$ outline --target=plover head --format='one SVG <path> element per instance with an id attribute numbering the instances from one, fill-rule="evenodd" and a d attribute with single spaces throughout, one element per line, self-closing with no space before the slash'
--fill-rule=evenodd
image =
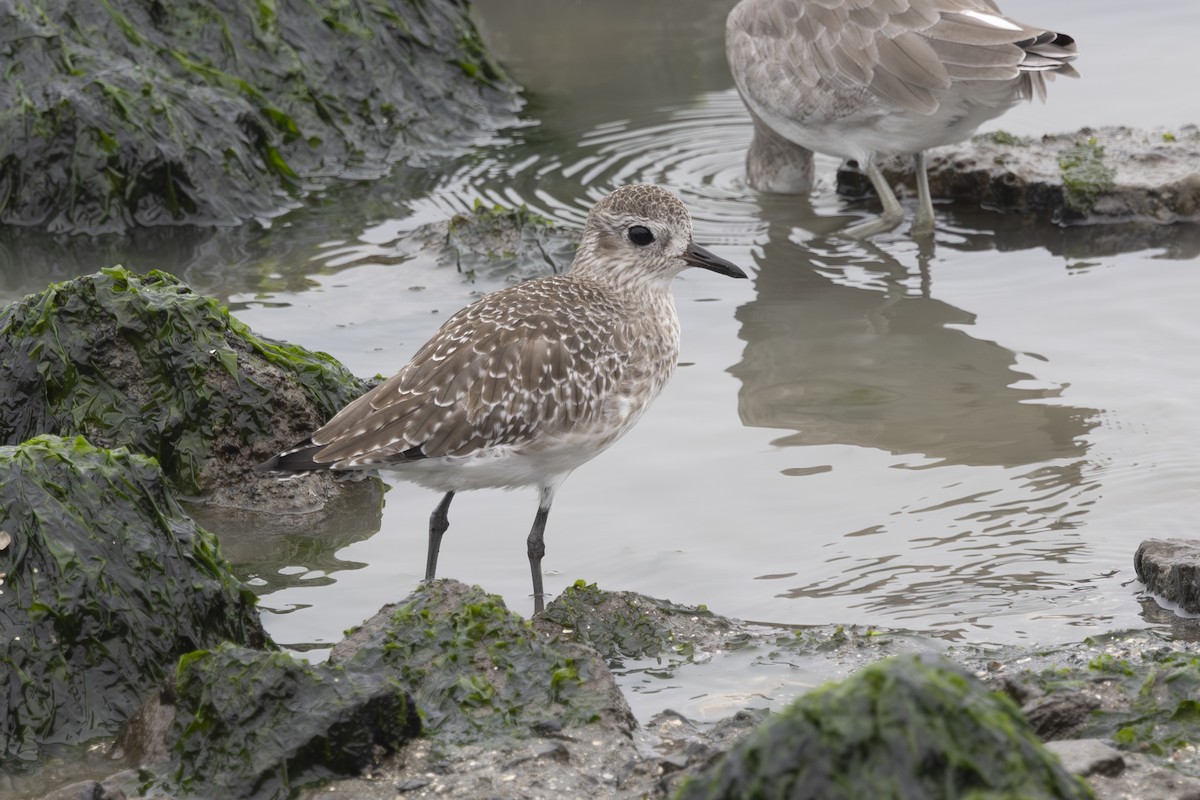
<path id="1" fill-rule="evenodd" d="M 594 205 L 586 221 L 581 243 L 572 268 L 572 273 L 589 275 L 622 284 L 648 282 L 666 284 L 683 269 L 695 266 L 738 279 L 748 276 L 738 267 L 693 242 L 691 217 L 682 201 L 672 193 L 654 185 L 631 185 L 617 189 Z"/>

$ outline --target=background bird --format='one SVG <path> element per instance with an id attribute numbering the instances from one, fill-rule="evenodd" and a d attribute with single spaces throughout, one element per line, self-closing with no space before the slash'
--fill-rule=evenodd
<path id="1" fill-rule="evenodd" d="M 1045 96 L 1045 81 L 1056 74 L 1078 76 L 1069 62 L 1078 54 L 1072 37 L 1006 18 L 991 0 L 743 0 L 728 14 L 726 30 L 727 57 L 735 83 L 755 122 L 755 137 L 746 162 L 751 185 L 763 191 L 806 189 L 802 180 L 776 177 L 785 168 L 802 177 L 804 153 L 789 150 L 785 143 L 857 162 L 868 175 L 882 203 L 883 217 L 845 229 L 850 236 L 866 236 L 896 227 L 904 218 L 903 210 L 876 163 L 881 156 L 913 155 L 919 205 L 911 232 L 916 236 L 932 233 L 934 220 L 924 160 L 925 149 L 967 140 L 982 123 L 997 117 L 1020 100 Z"/>
<path id="2" fill-rule="evenodd" d="M 425 580 L 434 579 L 441 539 L 448 526 L 448 509 L 456 492 L 469 489 L 538 486 L 540 503 L 527 542 L 536 612 L 543 610 L 542 560 L 546 520 L 557 489 L 574 469 L 599 454 L 632 428 L 675 372 L 679 348 L 679 325 L 670 288 L 671 280 L 686 267 L 698 267 L 735 278 L 746 278 L 743 270 L 693 243 L 691 219 L 681 199 L 658 186 L 636 185 L 617 189 L 595 205 L 587 217 L 579 248 L 568 273 L 528 281 L 491 293 L 453 315 L 396 375 L 346 406 L 311 437 L 256 467 L 259 471 L 366 470 L 382 467 L 411 482 L 445 493 L 430 518 Z"/>

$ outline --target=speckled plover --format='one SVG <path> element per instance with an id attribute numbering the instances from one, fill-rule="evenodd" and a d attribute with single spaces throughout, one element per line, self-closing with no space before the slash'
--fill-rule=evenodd
<path id="1" fill-rule="evenodd" d="M 619 188 L 595 204 L 587 218 L 571 269 L 565 274 L 531 280 L 491 293 L 453 315 L 396 375 L 348 405 L 309 438 L 258 466 L 259 471 L 357 470 L 390 469 L 403 478 L 445 494 L 430 517 L 425 579 L 433 579 L 451 501 L 459 490 L 538 486 L 541 500 L 527 542 L 536 612 L 543 610 L 542 556 L 544 528 L 557 489 L 571 472 L 607 448 L 632 428 L 675 372 L 679 348 L 679 324 L 670 288 L 671 280 L 686 267 L 698 267 L 736 278 L 746 278 L 743 270 L 694 243 L 690 215 L 679 197 L 657 186 L 636 185 Z"/>
<path id="2" fill-rule="evenodd" d="M 934 220 L 924 159 L 925 149 L 966 140 L 981 124 L 1000 115 L 1022 99 L 1045 96 L 1045 80 L 1056 75 L 1078 75 L 1069 62 L 1077 56 L 1073 38 L 1004 17 L 993 0 L 743 0 L 728 14 L 726 30 L 727 58 L 738 89 L 753 118 L 756 131 L 746 162 L 752 186 L 765 191 L 803 184 L 812 154 L 779 146 L 775 136 L 807 150 L 855 161 L 866 171 L 883 205 L 883 217 L 846 228 L 847 235 L 864 237 L 896 227 L 904 218 L 903 210 L 876 163 L 877 156 L 912 154 L 917 178 L 918 208 L 911 232 L 916 236 L 932 233 Z"/>

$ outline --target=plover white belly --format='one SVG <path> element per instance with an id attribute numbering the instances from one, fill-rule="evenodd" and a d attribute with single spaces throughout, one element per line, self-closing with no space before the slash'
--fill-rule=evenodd
<path id="1" fill-rule="evenodd" d="M 690 216 L 680 199 L 656 186 L 638 185 L 617 189 L 595 205 L 588 216 L 572 268 L 565 274 L 532 280 L 491 293 L 453 315 L 396 375 L 351 403 L 306 440 L 259 465 L 260 471 L 362 470 L 387 468 L 406 480 L 446 493 L 430 517 L 425 579 L 434 579 L 441 539 L 448 526 L 447 510 L 456 492 L 470 489 L 538 486 L 540 494 L 538 509 L 527 542 L 536 612 L 543 610 L 542 560 L 546 520 L 557 488 L 574 469 L 594 457 L 626 433 L 662 390 L 676 368 L 680 329 L 669 284 L 683 268 L 698 267 L 736 278 L 747 277 L 741 269 L 693 243 Z"/>
<path id="2" fill-rule="evenodd" d="M 866 236 L 896 227 L 904 218 L 904 211 L 875 163 L 880 156 L 912 155 L 917 178 L 918 209 L 912 229 L 914 236 L 932 233 L 934 219 L 924 162 L 925 149 L 966 140 L 979 126 L 1026 98 L 1045 96 L 1045 81 L 1056 74 L 1077 76 L 1069 62 L 1077 56 L 1073 38 L 1006 18 L 991 0 L 743 0 L 728 14 L 726 30 L 727 59 L 738 89 L 754 120 L 755 134 L 746 163 L 752 186 L 768 191 L 781 185 L 769 176 L 789 160 L 804 161 L 804 150 L 789 153 L 771 140 L 777 136 L 801 148 L 858 162 L 868 175 L 883 205 L 882 218 L 847 228 L 849 236 Z"/>

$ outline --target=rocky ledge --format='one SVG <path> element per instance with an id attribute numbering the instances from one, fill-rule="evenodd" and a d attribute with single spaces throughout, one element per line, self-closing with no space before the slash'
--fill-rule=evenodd
<path id="1" fill-rule="evenodd" d="M 984 208 L 1032 216 L 1061 224 L 1136 223 L 1158 225 L 1200 221 L 1200 127 L 1190 125 L 1175 131 L 1133 129 L 1126 127 L 1083 128 L 1075 132 L 1024 138 L 1001 132 L 979 135 L 961 145 L 933 149 L 928 153 L 927 166 L 932 196 L 976 204 Z M 911 164 L 895 159 L 884 165 L 884 174 L 915 192 Z"/>
<path id="2" fill-rule="evenodd" d="M 109 778 L 64 786 L 44 800 L 207 795 L 206 775 L 219 776 L 223 786 L 254 787 L 242 796 L 312 800 L 459 797 L 734 798 L 783 795 L 802 798 L 1018 796 L 1024 798 L 1195 798 L 1200 791 L 1194 695 L 1200 683 L 1200 647 L 1143 631 L 1119 633 L 1064 647 L 998 651 L 949 646 L 911 633 L 839 626 L 786 630 L 738 623 L 705 610 L 577 583 L 531 622 L 508 612 L 498 598 L 454 581 L 436 581 L 375 615 L 335 648 L 327 665 L 305 667 L 285 655 L 225 646 L 185 657 L 165 688 L 130 723 L 117 740 L 124 770 Z M 667 680 L 678 668 L 750 653 L 760 669 L 821 661 L 829 674 L 849 675 L 805 693 L 777 712 L 745 709 L 715 724 L 697 724 L 668 709 L 639 726 L 612 675 L 634 662 L 657 664 L 656 674 Z"/>

